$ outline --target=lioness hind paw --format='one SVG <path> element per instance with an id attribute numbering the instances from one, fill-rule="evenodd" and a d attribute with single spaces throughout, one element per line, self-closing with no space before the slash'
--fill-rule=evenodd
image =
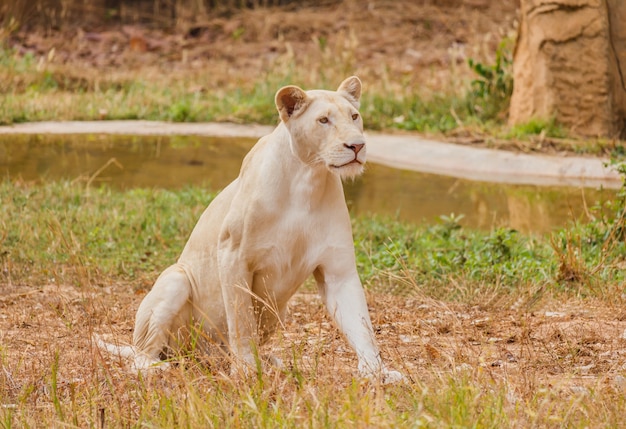
<path id="1" fill-rule="evenodd" d="M 279 369 L 284 369 L 285 367 L 283 360 L 276 356 L 277 355 L 270 354 L 266 356 L 264 360 L 268 362 L 271 366 L 272 368 Z"/>

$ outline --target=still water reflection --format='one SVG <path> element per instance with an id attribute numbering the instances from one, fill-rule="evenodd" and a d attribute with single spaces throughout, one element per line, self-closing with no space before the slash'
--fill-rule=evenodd
<path id="1" fill-rule="evenodd" d="M 248 139 L 216 138 L 189 136 L 141 136 L 77 135 L 67 136 L 19 135 L 0 138 L 0 175 L 4 178 L 31 180 L 54 180 L 62 178 L 88 181 L 91 177 L 93 185 L 104 182 L 120 188 L 143 187 L 179 188 L 190 184 L 206 186 L 213 190 L 221 189 L 236 177 L 244 155 L 255 142 Z M 584 207 L 615 195 L 613 190 L 602 190 L 490 184 L 394 169 L 370 163 L 363 177 L 345 184 L 347 201 L 353 214 L 374 214 L 388 215 L 412 222 L 436 223 L 442 215 L 461 214 L 465 216 L 461 223 L 468 226 L 488 229 L 497 226 L 507 226 L 525 232 L 543 233 L 564 225 L 573 220 L 584 220 Z"/>

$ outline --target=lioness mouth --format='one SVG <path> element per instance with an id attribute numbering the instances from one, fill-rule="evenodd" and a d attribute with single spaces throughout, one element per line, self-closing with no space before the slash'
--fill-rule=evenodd
<path id="1" fill-rule="evenodd" d="M 355 159 L 351 161 L 341 165 L 331 165 L 331 167 L 336 168 L 340 168 L 353 164 L 353 163 L 362 164 L 358 159 Z"/>

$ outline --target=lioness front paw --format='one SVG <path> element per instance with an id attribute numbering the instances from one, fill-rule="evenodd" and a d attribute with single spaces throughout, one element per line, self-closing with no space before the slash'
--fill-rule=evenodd
<path id="1" fill-rule="evenodd" d="M 377 370 L 362 369 L 359 371 L 361 376 L 366 379 L 384 384 L 391 384 L 400 382 L 404 382 L 406 378 L 403 374 L 397 371 L 393 370 L 389 370 L 385 368 L 382 368 Z"/>
<path id="2" fill-rule="evenodd" d="M 382 384 L 392 384 L 406 381 L 406 377 L 401 373 L 399 371 L 391 370 L 384 369 L 381 374 L 381 380 Z"/>
<path id="3" fill-rule="evenodd" d="M 132 371 L 148 373 L 152 373 L 166 370 L 170 368 L 171 364 L 162 360 L 154 359 L 144 355 L 136 355 L 131 366 Z"/>

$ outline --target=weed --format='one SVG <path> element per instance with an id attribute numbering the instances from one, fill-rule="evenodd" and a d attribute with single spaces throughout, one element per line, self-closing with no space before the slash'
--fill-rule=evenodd
<path id="1" fill-rule="evenodd" d="M 524 289 L 525 284 L 547 282 L 553 277 L 554 263 L 549 258 L 550 249 L 548 245 L 533 238 L 523 236 L 510 229 L 498 229 L 485 233 L 463 229 L 459 223 L 461 216 L 444 216 L 441 224 L 423 228 L 412 227 L 387 219 L 359 219 L 355 225 L 355 239 L 357 243 L 357 262 L 365 283 L 377 283 L 382 280 L 396 278 L 400 271 L 409 280 L 403 288 L 394 288 L 395 293 L 408 294 L 419 292 L 412 289 L 417 285 L 432 285 L 425 292 L 441 299 L 454 299 L 461 296 L 468 296 L 468 288 L 482 288 L 485 283 L 495 283 L 502 290 Z M 461 293 L 453 288 L 438 288 L 443 284 L 452 284 L 460 277 L 464 279 Z"/>
<path id="2" fill-rule="evenodd" d="M 514 125 L 505 135 L 505 138 L 510 139 L 519 139 L 526 138 L 530 136 L 537 136 L 559 138 L 566 137 L 567 133 L 556 121 L 555 119 L 546 120 L 538 119 L 533 119 L 526 123 Z"/>
<path id="3" fill-rule="evenodd" d="M 65 421 L 63 408 L 59 398 L 58 374 L 59 366 L 59 355 L 58 350 L 55 354 L 51 370 L 51 382 L 50 393 L 53 404 L 58 418 L 61 422 Z"/>
<path id="4" fill-rule="evenodd" d="M 614 199 L 602 202 L 590 208 L 591 221 L 584 224 L 576 224 L 569 228 L 556 232 L 551 239 L 553 250 L 559 262 L 557 281 L 564 287 L 572 287 L 580 293 L 595 293 L 603 295 L 609 295 L 614 292 L 605 286 L 609 284 L 618 284 L 624 280 L 625 276 L 620 268 L 626 259 L 626 244 L 624 240 L 626 229 L 626 165 L 620 161 L 615 161 L 615 168 L 621 173 L 624 180 L 624 184 Z"/>
<path id="5" fill-rule="evenodd" d="M 470 67 L 478 77 L 471 82 L 471 91 L 468 93 L 467 100 L 469 111 L 484 120 L 489 119 L 494 119 L 508 107 L 513 88 L 512 65 L 512 49 L 513 41 L 508 39 L 503 39 L 495 53 L 495 63 L 488 65 L 469 59 L 468 62 Z"/>
<path id="6" fill-rule="evenodd" d="M 191 120 L 192 111 L 191 102 L 187 99 L 182 99 L 172 105 L 169 109 L 168 119 L 175 122 L 185 122 Z"/>
<path id="7" fill-rule="evenodd" d="M 234 30 L 233 31 L 231 35 L 234 41 L 240 40 L 245 33 L 245 28 L 241 27 L 239 27 Z"/>
<path id="8" fill-rule="evenodd" d="M 442 231 L 443 236 L 449 239 L 453 232 L 462 228 L 460 221 L 465 217 L 463 214 L 459 215 L 455 215 L 453 212 L 449 215 L 442 215 L 440 216 Z"/>

